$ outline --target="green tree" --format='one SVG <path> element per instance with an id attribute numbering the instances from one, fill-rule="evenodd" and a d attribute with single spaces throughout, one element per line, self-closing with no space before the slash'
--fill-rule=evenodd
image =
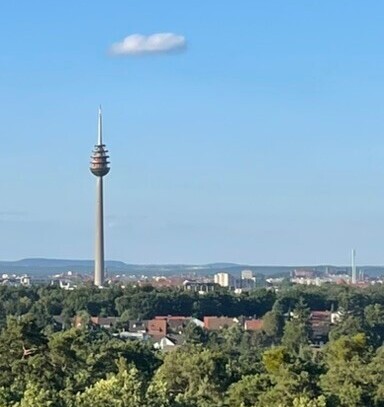
<path id="1" fill-rule="evenodd" d="M 324 395 L 328 398 L 330 406 L 351 407 L 360 407 L 372 405 L 372 399 L 373 391 L 372 384 L 369 379 L 369 370 L 367 365 L 371 355 L 370 349 L 367 343 L 367 337 L 363 334 L 358 334 L 352 337 L 344 336 L 335 341 L 330 342 L 326 350 L 326 359 L 327 371 L 321 378 L 320 384 Z"/>
<path id="2" fill-rule="evenodd" d="M 303 346 L 308 346 L 310 341 L 310 335 L 311 331 L 309 321 L 310 311 L 301 298 L 293 311 L 293 317 L 285 324 L 283 337 L 282 338 L 282 344 L 287 347 L 288 350 L 297 354 L 298 354 Z"/>
<path id="3" fill-rule="evenodd" d="M 384 305 L 378 304 L 372 304 L 367 306 L 364 310 L 364 317 L 365 323 L 367 327 L 366 331 L 370 338 L 372 344 L 376 347 L 382 346 L 384 339 Z"/>
<path id="4" fill-rule="evenodd" d="M 13 407 L 29 407 L 33 406 L 46 407 L 57 407 L 61 404 L 57 397 L 53 392 L 42 387 L 36 384 L 28 382 L 22 398 L 20 402 L 13 404 Z"/>
<path id="5" fill-rule="evenodd" d="M 307 396 L 301 396 L 297 397 L 293 400 L 292 407 L 326 407 L 326 401 L 325 397 L 321 396 L 317 397 L 316 399 L 312 399 Z M 281 403 L 279 407 L 291 407 L 286 405 L 285 405 Z"/>
<path id="6" fill-rule="evenodd" d="M 270 379 L 268 375 L 264 374 L 257 374 L 253 375 L 245 376 L 240 380 L 229 387 L 228 392 L 227 400 L 227 404 L 232 407 L 252 407 L 258 405 L 259 398 L 271 385 Z"/>
<path id="7" fill-rule="evenodd" d="M 198 346 L 194 347 L 182 348 L 170 353 L 165 356 L 163 365 L 158 369 L 154 377 L 154 383 L 161 383 L 165 384 L 168 392 L 167 396 L 169 400 L 175 403 L 183 403 L 184 406 L 187 401 L 197 404 L 197 400 L 208 400 L 214 405 L 222 400 L 222 396 L 231 381 L 226 371 L 227 360 L 224 355 L 219 352 L 206 349 Z"/>
<path id="8" fill-rule="evenodd" d="M 366 329 L 364 325 L 363 320 L 361 316 L 356 316 L 349 314 L 343 313 L 341 320 L 338 324 L 331 329 L 329 336 L 330 340 L 336 340 L 344 336 L 351 336 L 366 332 Z"/>
<path id="9" fill-rule="evenodd" d="M 202 327 L 198 326 L 192 322 L 191 322 L 187 324 L 183 333 L 184 334 L 185 342 L 188 344 L 196 345 L 199 344 L 206 344 L 208 340 L 208 335 L 207 333 Z"/>
<path id="10" fill-rule="evenodd" d="M 277 300 L 271 311 L 269 311 L 264 315 L 263 320 L 263 329 L 266 334 L 271 340 L 275 344 L 279 343 L 282 337 L 284 328 L 285 320 L 282 306 Z"/>
<path id="11" fill-rule="evenodd" d="M 80 393 L 76 396 L 76 406 L 81 407 L 103 407 L 107 406 L 114 407 L 140 407 L 145 406 L 145 399 L 144 395 L 146 389 L 144 384 L 137 369 L 133 367 L 127 369 L 122 367 L 118 374 L 111 374 L 108 378 L 99 380 L 92 386 L 87 388 L 84 392 Z"/>
<path id="12" fill-rule="evenodd" d="M 263 357 L 263 361 L 265 368 L 269 375 L 269 379 L 271 384 L 259 397 L 259 402 L 258 407 L 265 407 L 273 405 L 279 405 L 283 399 L 287 406 L 291 406 L 295 398 L 299 395 L 307 396 L 310 398 L 315 398 L 321 393 L 318 384 L 321 373 L 323 373 L 323 365 L 313 358 L 313 354 L 310 350 L 306 351 L 302 350 L 299 355 L 290 352 L 284 347 L 275 347 L 264 352 Z"/>

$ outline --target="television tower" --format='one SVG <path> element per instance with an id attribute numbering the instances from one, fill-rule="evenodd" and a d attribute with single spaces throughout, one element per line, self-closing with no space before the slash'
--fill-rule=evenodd
<path id="1" fill-rule="evenodd" d="M 103 207 L 103 177 L 108 174 L 109 170 L 110 170 L 108 158 L 108 151 L 102 139 L 102 117 L 101 106 L 98 113 L 98 137 L 97 142 L 92 153 L 90 165 L 90 171 L 97 177 L 96 188 L 96 222 L 95 245 L 94 279 L 94 284 L 99 287 L 103 286 L 105 266 L 104 261 L 104 230 Z"/>

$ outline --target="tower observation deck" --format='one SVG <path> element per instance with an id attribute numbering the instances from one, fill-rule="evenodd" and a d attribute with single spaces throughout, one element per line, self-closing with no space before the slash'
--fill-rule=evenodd
<path id="1" fill-rule="evenodd" d="M 98 123 L 98 139 L 97 143 L 94 147 L 94 149 L 91 157 L 90 168 L 91 171 L 95 176 L 100 177 L 107 175 L 110 169 L 109 164 L 110 164 L 109 160 L 108 151 L 105 144 L 103 144 L 102 137 L 102 115 L 101 108 L 99 108 Z"/>

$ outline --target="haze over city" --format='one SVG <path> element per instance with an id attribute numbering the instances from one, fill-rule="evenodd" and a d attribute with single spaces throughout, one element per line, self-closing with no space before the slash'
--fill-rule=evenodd
<path id="1" fill-rule="evenodd" d="M 181 263 L 236 262 L 246 264 L 350 264 L 350 249 L 356 247 L 360 264 L 384 264 L 382 242 L 384 238 L 383 33 L 382 19 L 384 4 L 378 1 L 268 2 L 234 2 L 126 1 L 81 3 L 75 2 L 44 2 L 8 2 L 2 5 L 0 28 L 2 43 L 0 59 L 0 119 L 3 143 L 0 215 L 0 260 L 14 260 L 26 257 L 93 259 L 94 201 L 94 180 L 88 170 L 90 151 L 97 138 L 97 107 L 102 103 L 104 115 L 104 137 L 114 163 L 105 185 L 106 257 L 131 263 Z"/>

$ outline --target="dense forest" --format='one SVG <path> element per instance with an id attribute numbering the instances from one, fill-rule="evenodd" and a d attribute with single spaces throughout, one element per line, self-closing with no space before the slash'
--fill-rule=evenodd
<path id="1" fill-rule="evenodd" d="M 115 407 L 325 407 L 384 406 L 384 288 L 378 285 L 363 289 L 344 286 L 329 285 L 320 287 L 286 287 L 276 292 L 262 289 L 237 296 L 225 290 L 204 295 L 176 290 L 147 287 L 112 287 L 101 290 L 90 286 L 68 291 L 52 286 L 14 287 L 0 287 L 0 406 Z M 88 316 L 119 316 L 122 321 L 151 318 L 157 315 L 190 315 L 200 318 L 207 315 L 228 316 L 255 316 L 264 320 L 263 330 L 255 332 L 244 331 L 239 325 L 211 333 L 191 323 L 185 328 L 183 345 L 172 351 L 164 352 L 154 349 L 150 341 L 123 340 L 106 330 L 91 328 L 85 324 L 78 328 L 71 327 L 75 315 Z M 311 310 L 339 310 L 342 319 L 331 328 L 328 342 L 322 347 L 311 347 L 309 316 Z M 58 328 L 53 316 L 59 316 L 66 322 Z"/>

